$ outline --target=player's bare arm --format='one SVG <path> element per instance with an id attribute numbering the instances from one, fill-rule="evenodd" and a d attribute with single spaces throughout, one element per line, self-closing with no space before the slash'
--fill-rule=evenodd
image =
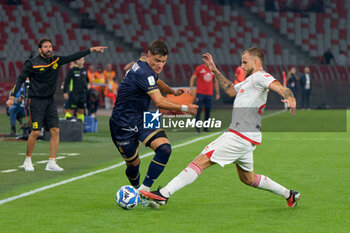
<path id="1" fill-rule="evenodd" d="M 196 81 L 197 77 L 196 75 L 192 75 L 190 81 L 190 93 L 191 95 L 195 95 L 195 93 L 193 89 L 195 81 Z"/>
<path id="2" fill-rule="evenodd" d="M 163 81 L 159 79 L 158 78 L 157 84 L 159 89 L 162 94 L 171 94 L 177 96 L 182 95 L 184 93 L 189 93 L 189 90 L 184 88 L 178 88 L 176 91 L 169 86 Z"/>
<path id="3" fill-rule="evenodd" d="M 157 107 L 168 110 L 179 111 L 187 112 L 193 115 L 195 115 L 197 112 L 198 106 L 193 104 L 185 105 L 174 103 L 162 96 L 159 90 L 158 90 L 149 94 L 149 95 Z"/>
<path id="4" fill-rule="evenodd" d="M 225 93 L 231 97 L 235 97 L 237 93 L 234 88 L 234 84 L 225 77 L 217 68 L 215 64 L 211 55 L 212 54 L 207 53 L 205 54 L 203 54 L 203 60 L 211 71 L 212 71 L 221 88 L 225 91 Z"/>
<path id="5" fill-rule="evenodd" d="M 269 89 L 274 91 L 284 98 L 282 101 L 282 102 L 286 103 L 290 113 L 291 114 L 295 115 L 296 105 L 296 101 L 292 92 L 289 88 L 284 87 L 280 82 L 276 81 L 272 83 L 271 84 L 269 88 Z"/>
<path id="6" fill-rule="evenodd" d="M 129 63 L 123 67 L 124 72 L 125 71 L 128 71 L 132 66 L 132 65 L 136 63 L 137 62 L 133 61 Z"/>
<path id="7" fill-rule="evenodd" d="M 214 85 L 216 96 L 216 100 L 219 100 L 220 99 L 220 95 L 219 86 L 217 79 L 214 79 Z"/>

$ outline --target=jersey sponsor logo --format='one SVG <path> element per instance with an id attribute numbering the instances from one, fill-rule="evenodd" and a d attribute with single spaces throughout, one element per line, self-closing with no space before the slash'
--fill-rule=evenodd
<path id="1" fill-rule="evenodd" d="M 130 68 L 135 72 L 140 68 L 138 64 L 136 63 Z"/>
<path id="2" fill-rule="evenodd" d="M 160 118 L 161 114 L 158 109 L 156 112 L 144 112 L 143 118 L 144 124 L 144 128 L 147 129 L 159 129 L 161 124 L 160 123 Z"/>
<path id="3" fill-rule="evenodd" d="M 130 144 L 130 141 L 115 141 L 118 146 L 124 146 Z"/>
<path id="4" fill-rule="evenodd" d="M 40 68 L 40 71 L 45 71 L 45 69 L 44 68 Z"/>
<path id="5" fill-rule="evenodd" d="M 155 80 L 153 76 L 149 76 L 148 79 L 149 85 L 153 86 L 154 84 L 155 86 Z"/>
<path id="6" fill-rule="evenodd" d="M 57 62 L 56 64 L 55 62 L 52 67 L 55 71 L 56 70 L 58 66 Z"/>
<path id="7" fill-rule="evenodd" d="M 206 73 L 203 77 L 204 80 L 208 82 L 212 81 L 212 77 L 211 73 Z"/>
<path id="8" fill-rule="evenodd" d="M 33 130 L 34 129 L 38 129 L 38 122 L 33 122 L 32 125 Z"/>
<path id="9" fill-rule="evenodd" d="M 206 73 L 207 72 L 204 68 L 200 70 L 199 73 Z"/>
<path id="10" fill-rule="evenodd" d="M 263 75 L 266 77 L 270 77 L 272 75 L 267 74 Z"/>

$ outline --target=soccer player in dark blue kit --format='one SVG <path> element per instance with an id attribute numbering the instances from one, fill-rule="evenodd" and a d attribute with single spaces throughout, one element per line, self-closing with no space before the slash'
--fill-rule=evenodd
<path id="1" fill-rule="evenodd" d="M 117 99 L 110 120 L 110 128 L 112 140 L 118 149 L 126 163 L 127 168 L 125 172 L 131 184 L 140 190 L 149 191 L 153 183 L 163 171 L 168 161 L 171 151 L 171 146 L 163 129 L 145 129 L 143 126 L 143 113 L 149 110 L 151 98 L 156 106 L 163 109 L 187 112 L 194 115 L 196 114 L 198 106 L 193 104 L 185 105 L 174 103 L 163 97 L 161 93 L 179 95 L 190 92 L 182 87 L 175 91 L 158 78 L 158 74 L 162 71 L 168 56 L 168 47 L 162 40 L 155 40 L 149 45 L 147 57 L 134 64 L 126 74 L 119 86 Z M 140 175 L 139 171 L 140 159 L 138 155 L 138 149 L 140 141 L 155 151 L 155 155 L 149 166 L 148 171 L 140 187 Z"/>

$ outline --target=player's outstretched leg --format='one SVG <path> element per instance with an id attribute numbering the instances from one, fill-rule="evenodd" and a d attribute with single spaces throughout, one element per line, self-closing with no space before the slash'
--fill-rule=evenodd
<path id="1" fill-rule="evenodd" d="M 238 164 L 237 166 L 237 170 L 240 180 L 244 183 L 253 187 L 269 191 L 276 194 L 284 197 L 287 201 L 287 206 L 289 207 L 293 207 L 297 205 L 297 201 L 298 201 L 301 195 L 300 193 L 292 190 L 289 190 L 283 186 L 272 180 L 268 177 L 263 175 L 256 174 L 255 175 L 253 171 L 247 172 L 249 171 L 244 171 Z"/>
<path id="2" fill-rule="evenodd" d="M 159 189 L 155 191 L 147 192 L 149 191 L 140 191 L 140 194 L 146 198 L 154 200 L 161 205 L 167 204 L 169 197 L 177 191 L 186 186 L 192 183 L 197 179 L 204 169 L 214 164 L 215 163 L 211 162 L 207 156 L 201 154 L 192 162 L 181 172 L 174 178 L 163 188 Z"/>

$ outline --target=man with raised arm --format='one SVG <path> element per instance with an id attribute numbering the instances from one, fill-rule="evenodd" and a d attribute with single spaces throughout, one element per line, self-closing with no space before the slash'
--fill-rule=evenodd
<path id="1" fill-rule="evenodd" d="M 295 115 L 296 102 L 291 90 L 282 86 L 277 80 L 263 70 L 264 55 L 261 49 L 253 47 L 246 50 L 241 54 L 242 68 L 244 71 L 246 79 L 239 84 L 235 85 L 225 77 L 217 68 L 211 55 L 207 53 L 203 55 L 203 60 L 214 74 L 222 89 L 231 97 L 236 97 L 233 106 L 232 117 L 232 121 L 227 132 L 223 134 L 204 148 L 202 152 L 179 174 L 173 179 L 163 188 L 156 191 L 149 192 L 140 190 L 140 194 L 145 198 L 156 201 L 159 205 L 165 205 L 169 197 L 180 189 L 193 182 L 197 179 L 204 169 L 216 164 L 223 166 L 228 164 L 235 163 L 240 180 L 245 184 L 255 188 L 266 190 L 283 197 L 287 200 L 287 206 L 292 207 L 296 206 L 300 196 L 299 192 L 288 189 L 272 180 L 268 177 L 263 175 L 255 174 L 253 170 L 253 152 L 260 143 L 262 138 L 261 131 L 261 121 L 269 90 L 275 91 L 283 98 L 282 102 L 286 103 L 291 114 Z"/>
<path id="2" fill-rule="evenodd" d="M 37 139 L 41 131 L 41 128 L 44 127 L 49 130 L 51 135 L 50 142 L 50 156 L 46 168 L 47 171 L 63 171 L 64 169 L 57 165 L 55 160 L 59 142 L 59 123 L 57 107 L 54 98 L 57 84 L 59 69 L 61 66 L 85 56 L 93 52 L 103 53 L 107 47 L 101 46 L 93 47 L 89 49 L 72 54 L 68 56 L 58 56 L 53 54 L 53 46 L 50 38 L 41 38 L 38 43 L 38 49 L 39 55 L 28 60 L 24 64 L 22 72 L 18 77 L 15 85 L 12 91 L 11 95 L 6 103 L 9 107 L 13 105 L 15 95 L 27 77 L 29 77 L 30 83 L 28 94 L 29 100 L 29 112 L 31 127 L 32 130 L 27 141 L 27 148 L 26 157 L 23 166 L 25 171 L 34 171 L 34 169 L 31 158 Z"/>

